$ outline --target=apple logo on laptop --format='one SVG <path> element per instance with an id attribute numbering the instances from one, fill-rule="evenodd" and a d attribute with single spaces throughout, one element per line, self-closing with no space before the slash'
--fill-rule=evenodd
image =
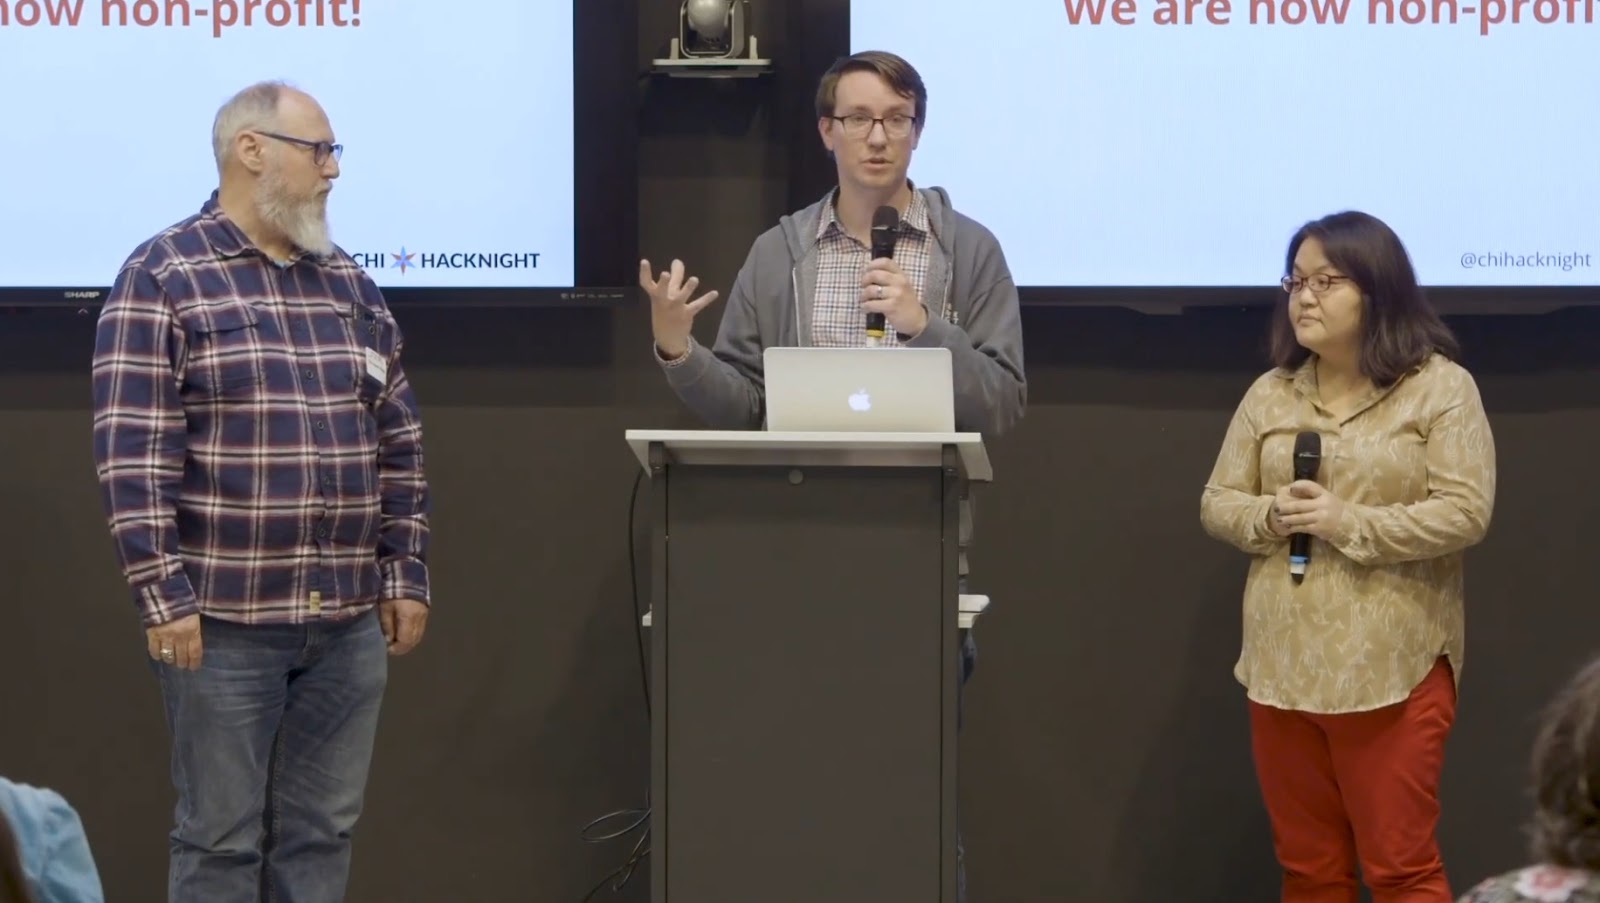
<path id="1" fill-rule="evenodd" d="M 848 397 L 848 404 L 852 411 L 862 412 L 870 410 L 871 406 L 870 396 L 865 388 L 859 389 Z"/>

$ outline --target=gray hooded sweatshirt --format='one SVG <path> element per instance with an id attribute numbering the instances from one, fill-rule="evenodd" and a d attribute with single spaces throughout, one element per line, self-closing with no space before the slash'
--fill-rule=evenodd
<path id="1" fill-rule="evenodd" d="M 904 344 L 910 347 L 947 347 L 952 353 L 956 431 L 979 432 L 990 440 L 1008 431 L 1024 414 L 1026 395 L 1018 295 L 999 243 L 987 228 L 953 209 L 944 188 L 918 189 L 927 203 L 934 244 L 924 301 L 930 313 L 925 331 Z M 807 208 L 785 216 L 755 241 L 728 297 L 712 354 L 691 343 L 688 358 L 664 366 L 669 383 L 686 405 L 712 429 L 760 429 L 766 423 L 762 351 L 767 347 L 811 345 L 812 312 L 818 265 L 816 251 L 818 222 L 828 200 L 827 196 Z"/>

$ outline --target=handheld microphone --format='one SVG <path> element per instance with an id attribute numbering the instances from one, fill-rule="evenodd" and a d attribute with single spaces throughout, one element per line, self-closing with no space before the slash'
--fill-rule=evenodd
<path id="1" fill-rule="evenodd" d="M 1301 431 L 1296 438 L 1293 456 L 1293 472 L 1295 480 L 1315 480 L 1320 466 L 1320 434 L 1313 431 Z M 1289 558 L 1290 575 L 1296 584 L 1302 582 L 1310 559 L 1310 535 L 1305 533 L 1291 534 Z"/>
<path id="2" fill-rule="evenodd" d="M 899 212 L 894 207 L 886 205 L 878 207 L 874 214 L 871 229 L 871 259 L 892 258 L 896 241 L 896 231 L 900 218 Z M 867 314 L 866 325 L 869 346 L 875 346 L 885 337 L 886 327 L 886 319 L 884 313 L 872 312 Z"/>

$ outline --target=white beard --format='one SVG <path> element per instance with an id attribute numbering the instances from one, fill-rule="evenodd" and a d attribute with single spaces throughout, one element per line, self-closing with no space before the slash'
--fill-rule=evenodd
<path id="1" fill-rule="evenodd" d="M 305 198 L 295 198 L 275 167 L 269 167 L 262 175 L 256 186 L 255 199 L 257 214 L 264 223 L 280 232 L 299 248 L 320 256 L 332 254 L 333 244 L 327 219 L 327 194 L 320 194 Z"/>

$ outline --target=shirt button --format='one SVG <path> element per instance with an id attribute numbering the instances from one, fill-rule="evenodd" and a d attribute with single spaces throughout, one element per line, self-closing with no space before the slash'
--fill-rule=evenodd
<path id="1" fill-rule="evenodd" d="M 325 429 L 325 421 L 317 421 L 317 430 L 321 430 Z"/>
<path id="2" fill-rule="evenodd" d="M 326 527 L 318 529 L 317 534 L 319 538 L 325 538 L 329 535 Z"/>
<path id="3" fill-rule="evenodd" d="M 313 370 L 307 369 L 305 372 L 306 379 L 311 380 L 315 380 L 315 374 Z"/>

